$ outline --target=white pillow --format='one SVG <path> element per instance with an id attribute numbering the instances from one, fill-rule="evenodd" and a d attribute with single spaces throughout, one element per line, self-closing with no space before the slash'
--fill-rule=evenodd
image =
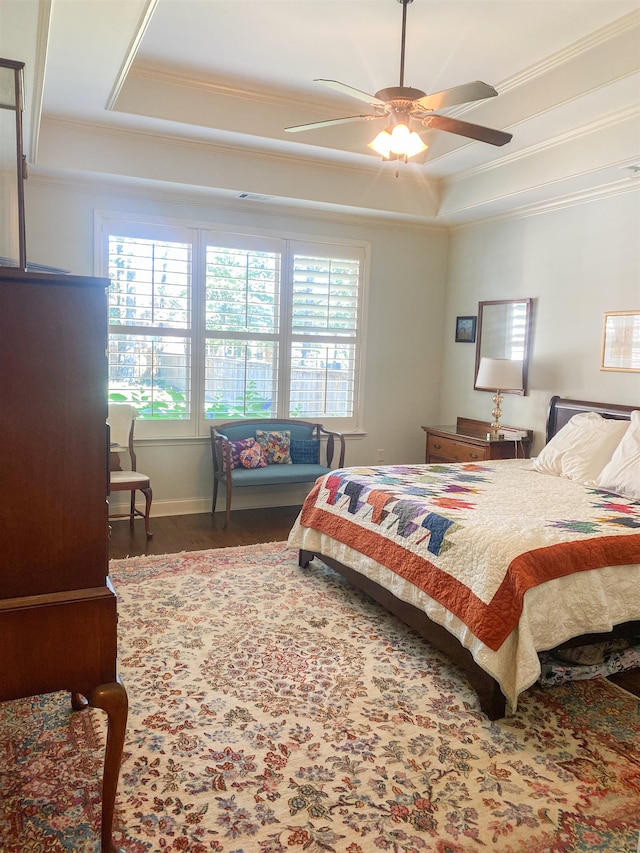
<path id="1" fill-rule="evenodd" d="M 630 426 L 620 442 L 611 459 L 599 476 L 596 483 L 598 487 L 633 499 L 640 500 L 640 411 L 633 411 L 631 415 Z"/>
<path id="2" fill-rule="evenodd" d="M 534 470 L 568 478 L 586 485 L 593 485 L 605 466 L 609 463 L 618 445 L 629 426 L 629 421 L 604 418 L 595 412 L 585 412 L 573 416 L 569 421 L 547 444 L 532 462 Z"/>

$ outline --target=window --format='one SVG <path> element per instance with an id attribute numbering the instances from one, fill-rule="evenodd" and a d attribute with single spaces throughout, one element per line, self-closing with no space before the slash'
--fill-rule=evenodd
<path id="1" fill-rule="evenodd" d="M 362 319 L 366 248 L 361 244 L 298 240 L 289 236 L 228 233 L 199 228 L 182 228 L 102 217 L 101 228 L 104 262 L 109 279 L 109 399 L 133 402 L 139 411 L 139 435 L 207 435 L 210 422 L 247 417 L 300 417 L 332 424 L 339 430 L 359 428 L 359 375 L 362 358 Z"/>

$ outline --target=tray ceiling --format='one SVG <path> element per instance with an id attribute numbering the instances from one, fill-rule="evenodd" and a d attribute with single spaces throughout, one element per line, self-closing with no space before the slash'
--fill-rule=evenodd
<path id="1" fill-rule="evenodd" d="M 640 163 L 640 2 L 629 0 L 416 0 L 407 7 L 405 85 L 432 92 L 478 79 L 497 87 L 499 97 L 445 110 L 444 114 L 513 133 L 513 141 L 500 149 L 440 131 L 419 130 L 429 147 L 424 156 L 405 164 L 385 163 L 366 146 L 382 126 L 363 121 L 295 134 L 284 133 L 285 126 L 369 112 L 366 105 L 313 82 L 315 78 L 335 79 L 367 92 L 398 85 L 402 7 L 394 0 L 73 0 L 0 0 L 0 55 L 27 62 L 25 126 L 29 161 L 38 168 L 119 176 L 234 198 L 245 192 L 269 205 L 281 203 L 446 225 L 605 192 L 626 191 L 638 177 L 632 167 Z"/>

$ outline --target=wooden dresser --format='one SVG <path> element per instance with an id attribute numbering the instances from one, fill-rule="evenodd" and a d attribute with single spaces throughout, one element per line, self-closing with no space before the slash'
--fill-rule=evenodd
<path id="1" fill-rule="evenodd" d="M 426 434 L 425 463 L 443 463 L 474 462 L 522 457 L 529 458 L 533 435 L 533 431 L 518 429 L 526 432 L 526 436 L 518 440 L 488 440 L 489 423 L 466 418 L 458 418 L 455 426 L 421 426 Z"/>
<path id="2" fill-rule="evenodd" d="M 127 694 L 116 673 L 117 627 L 116 595 L 108 579 L 108 504 L 107 372 L 106 357 L 107 329 L 106 279 L 24 273 L 0 269 L 0 426 L 2 454 L 0 492 L 0 701 L 57 691 L 69 691 L 72 706 L 77 710 L 89 704 L 107 713 L 108 732 L 103 781 L 101 851 L 113 853 L 112 828 L 115 797 L 127 720 Z"/>

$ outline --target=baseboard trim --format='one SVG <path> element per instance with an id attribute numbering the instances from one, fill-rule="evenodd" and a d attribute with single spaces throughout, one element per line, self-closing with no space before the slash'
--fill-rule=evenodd
<path id="1" fill-rule="evenodd" d="M 234 491 L 232 506 L 232 510 L 258 509 L 285 506 L 294 506 L 301 505 L 309 492 L 311 484 L 303 484 L 298 488 L 292 487 L 280 490 L 271 488 L 259 489 L 243 489 Z M 151 510 L 151 517 L 197 514 L 211 511 L 212 498 L 208 497 L 172 500 L 153 499 Z M 111 501 L 112 513 L 128 512 L 128 498 L 124 501 Z M 225 512 L 225 497 L 224 490 L 220 489 L 216 509 L 216 515 Z"/>

